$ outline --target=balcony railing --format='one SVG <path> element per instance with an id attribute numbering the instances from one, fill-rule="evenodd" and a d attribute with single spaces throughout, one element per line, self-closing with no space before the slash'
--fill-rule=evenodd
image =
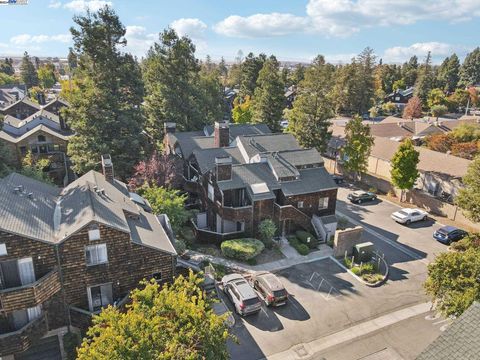
<path id="1" fill-rule="evenodd" d="M 61 288 L 60 277 L 57 269 L 56 268 L 33 283 L 17 287 L 0 290 L 0 309 L 7 313 L 16 310 L 34 307 L 46 301 L 58 292 Z"/>
<path id="2" fill-rule="evenodd" d="M 36 341 L 46 334 L 48 330 L 46 318 L 46 314 L 42 314 L 40 317 L 30 322 L 20 329 L 13 332 L 6 333 L 0 335 L 0 356 L 4 356 L 25 351 Z"/>

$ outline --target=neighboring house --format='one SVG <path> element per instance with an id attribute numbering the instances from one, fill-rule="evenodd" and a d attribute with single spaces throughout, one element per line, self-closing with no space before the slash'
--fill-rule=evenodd
<path id="1" fill-rule="evenodd" d="M 455 360 L 478 359 L 480 352 L 480 344 L 478 340 L 480 337 L 480 303 L 474 302 L 466 311 L 452 322 L 441 335 L 428 346 L 415 360 Z"/>
<path id="2" fill-rule="evenodd" d="M 20 120 L 27 118 L 37 112 L 42 108 L 38 103 L 34 102 L 25 96 L 25 97 L 19 99 L 19 100 L 9 104 L 3 107 L 0 107 L 0 115 L 8 115 L 16 118 Z"/>
<path id="3" fill-rule="evenodd" d="M 414 89 L 414 87 L 410 87 L 404 90 L 400 89 L 396 90 L 390 94 L 385 97 L 384 100 L 385 103 L 389 102 L 393 103 L 399 107 L 404 107 L 407 103 L 410 98 L 413 97 Z"/>
<path id="4" fill-rule="evenodd" d="M 214 127 L 206 127 L 203 135 L 197 132 L 173 133 L 174 125 L 166 123 L 165 143 L 167 151 L 183 158 L 185 187 L 200 211 L 194 221 L 197 235 L 200 241 L 220 242 L 224 239 L 245 236 L 257 236 L 259 223 L 265 219 L 272 219 L 277 225 L 280 232 L 285 234 L 301 228 L 316 232 L 319 239 L 324 242 L 335 232 L 336 226 L 335 210 L 337 191 L 337 187 L 323 166 L 323 159 L 315 149 L 302 149 L 292 134 L 271 134 L 266 125 L 233 125 L 217 122 Z"/>
<path id="5" fill-rule="evenodd" d="M 24 98 L 26 94 L 26 89 L 24 85 L 2 85 L 0 88 L 0 109 L 1 109 L 20 100 Z"/>
<path id="6" fill-rule="evenodd" d="M 138 203 L 138 195 L 130 193 L 126 184 L 114 179 L 113 165 L 109 156 L 102 156 L 103 174 L 91 171 L 62 189 L 13 173 L 0 180 L 0 272 L 0 357 L 20 353 L 26 350 L 47 333 L 52 334 L 68 325 L 84 330 L 89 326 L 92 316 L 109 304 L 121 305 L 125 303 L 131 290 L 137 287 L 142 279 L 154 279 L 161 283 L 172 281 L 176 262 L 176 253 L 168 234 L 171 229 L 165 229 L 161 223 L 168 223 L 163 216 L 157 216 L 147 212 Z"/>
<path id="7" fill-rule="evenodd" d="M 50 165 L 48 173 L 55 183 L 63 186 L 74 180 L 73 174 L 68 168 L 69 161 L 66 156 L 67 147 L 69 139 L 74 135 L 64 120 L 61 113 L 62 108 L 68 106 L 68 103 L 61 99 L 57 98 L 43 106 L 40 106 L 36 112 L 25 118 L 21 119 L 8 114 L 3 117 L 3 126 L 0 130 L 0 141 L 4 142 L 10 151 L 11 157 L 9 163 L 13 166 L 19 166 L 24 156 L 30 151 L 36 157 L 47 157 L 50 161 Z"/>

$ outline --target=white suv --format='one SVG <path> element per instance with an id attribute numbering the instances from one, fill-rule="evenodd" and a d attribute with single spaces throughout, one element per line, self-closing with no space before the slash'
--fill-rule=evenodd
<path id="1" fill-rule="evenodd" d="M 222 283 L 224 291 L 229 297 L 235 308 L 237 314 L 244 316 L 249 314 L 256 313 L 261 310 L 261 301 L 254 290 L 243 276 L 239 274 L 231 274 L 223 277 L 222 279 Z"/>

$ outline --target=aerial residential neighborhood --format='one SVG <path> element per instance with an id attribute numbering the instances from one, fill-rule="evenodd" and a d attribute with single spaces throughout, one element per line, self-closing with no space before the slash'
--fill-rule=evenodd
<path id="1" fill-rule="evenodd" d="M 405 1 L 316 0 L 227 3 L 219 0 L 136 2 L 92 0 L 0 1 L 0 350 L 0 360 L 180 359 L 231 360 L 480 360 L 480 57 L 476 26 L 480 17 L 480 5 L 473 1 Z"/>

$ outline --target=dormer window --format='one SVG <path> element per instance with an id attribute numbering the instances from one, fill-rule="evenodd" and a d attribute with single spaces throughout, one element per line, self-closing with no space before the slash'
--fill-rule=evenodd
<path id="1" fill-rule="evenodd" d="M 46 142 L 46 139 L 44 135 L 38 135 L 37 139 L 39 143 L 40 142 Z"/>

